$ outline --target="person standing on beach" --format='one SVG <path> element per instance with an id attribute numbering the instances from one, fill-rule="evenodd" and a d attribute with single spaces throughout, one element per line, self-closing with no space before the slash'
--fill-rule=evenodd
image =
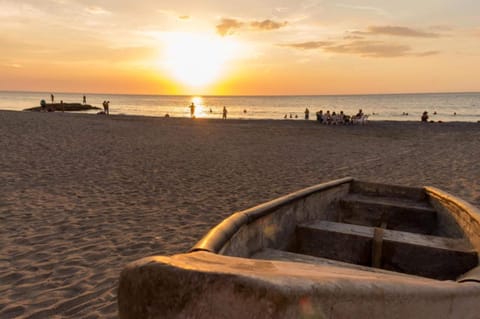
<path id="1" fill-rule="evenodd" d="M 192 102 L 190 106 L 189 105 L 190 110 L 191 118 L 194 118 L 195 116 L 195 106 L 193 102 Z"/>
<path id="2" fill-rule="evenodd" d="M 222 119 L 225 120 L 227 119 L 227 112 L 228 112 L 225 106 L 223 108 L 223 112 Z"/>
<path id="3" fill-rule="evenodd" d="M 109 103 L 111 102 L 107 101 L 105 101 L 103 102 L 104 114 L 108 115 L 109 113 Z"/>
<path id="4" fill-rule="evenodd" d="M 54 101 L 54 96 L 55 95 L 51 94 L 51 102 L 53 105 Z"/>
<path id="5" fill-rule="evenodd" d="M 309 120 L 309 110 L 310 109 L 306 108 L 304 114 L 305 112 L 305 120 Z"/>
<path id="6" fill-rule="evenodd" d="M 86 104 L 86 97 L 87 96 L 83 95 L 83 104 Z"/>

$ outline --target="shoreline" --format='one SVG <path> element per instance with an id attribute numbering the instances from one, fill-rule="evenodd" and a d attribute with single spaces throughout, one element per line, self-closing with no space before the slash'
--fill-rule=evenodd
<path id="1" fill-rule="evenodd" d="M 451 193 L 480 208 L 480 124 L 473 122 L 422 123 L 418 121 L 370 121 L 365 125 L 321 125 L 313 120 L 288 120 L 198 119 L 128 115 L 92 116 L 96 114 L 0 111 L 0 220 L 2 227 L 0 234 L 0 274 L 0 317 L 88 317 L 117 318 L 116 292 L 119 273 L 127 263 L 152 255 L 169 255 L 187 251 L 212 227 L 229 215 L 308 186 L 348 176 L 368 181 L 410 186 L 430 185 Z"/>
<path id="2" fill-rule="evenodd" d="M 181 117 L 172 116 L 166 117 L 167 116 L 144 115 L 133 114 L 112 113 L 105 117 L 134 118 L 157 119 L 173 120 L 204 121 L 221 121 L 225 122 L 238 121 L 242 122 L 249 121 L 262 122 L 260 121 L 268 122 L 272 121 L 277 122 L 292 122 L 315 123 L 322 126 L 361 126 L 366 124 L 342 125 L 333 125 L 319 124 L 316 119 L 305 120 L 302 118 L 293 119 L 287 118 L 288 119 L 281 118 L 277 119 L 257 118 L 227 118 L 227 120 L 222 120 L 221 117 L 216 118 L 208 117 L 198 117 L 193 119 L 187 116 Z M 480 124 L 480 119 L 477 121 L 437 121 L 422 123 L 419 117 L 419 120 L 382 120 L 368 119 L 367 123 L 381 123 L 385 124 L 394 123 L 406 124 L 408 123 L 435 124 Z M 56 114 L 61 113 L 67 114 L 67 116 L 77 115 L 82 116 L 97 116 L 104 117 L 104 114 L 88 113 L 90 111 L 69 111 L 62 112 L 60 110 L 53 112 L 33 112 L 36 113 Z M 29 110 L 6 110 L 0 109 L 0 112 L 32 112 Z M 94 110 L 101 110 L 99 107 Z"/>

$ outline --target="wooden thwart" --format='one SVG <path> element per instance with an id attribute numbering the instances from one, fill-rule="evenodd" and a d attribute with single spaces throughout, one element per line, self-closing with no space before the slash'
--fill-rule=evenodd
<path id="1" fill-rule="evenodd" d="M 374 227 L 378 226 L 383 220 L 388 220 L 388 229 L 426 234 L 427 235 L 440 235 L 436 233 L 437 215 L 436 211 L 431 207 L 425 203 L 410 200 L 394 198 L 386 198 L 374 199 L 361 195 L 355 194 L 347 196 L 339 201 L 339 222 L 346 222 L 359 225 Z"/>
<path id="2" fill-rule="evenodd" d="M 478 264 L 477 254 L 468 242 L 462 239 L 457 239 L 425 235 L 364 226 L 332 222 L 323 220 L 297 226 L 296 234 L 297 238 L 297 248 L 296 252 L 366 266 L 372 266 L 394 271 L 433 278 L 453 280 Z"/>

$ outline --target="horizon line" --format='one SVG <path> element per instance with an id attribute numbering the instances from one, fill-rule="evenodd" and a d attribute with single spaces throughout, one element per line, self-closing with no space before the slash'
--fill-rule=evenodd
<path id="1" fill-rule="evenodd" d="M 102 92 L 98 93 L 94 92 L 72 92 L 40 91 L 32 90 L 34 91 L 24 90 L 0 90 L 0 93 L 34 93 L 57 94 L 68 94 L 91 95 L 119 95 L 142 96 L 176 96 L 181 97 L 190 96 L 213 97 L 291 97 L 336 96 L 370 96 L 377 95 L 375 96 L 384 95 L 414 95 L 443 94 L 480 94 L 480 91 L 445 91 L 413 92 L 406 92 L 374 93 L 354 93 L 334 94 L 336 93 L 328 94 L 166 94 L 144 93 L 120 93 Z"/>

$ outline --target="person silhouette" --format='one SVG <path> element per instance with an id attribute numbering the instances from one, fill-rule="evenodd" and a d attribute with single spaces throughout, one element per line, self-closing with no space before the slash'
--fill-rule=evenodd
<path id="1" fill-rule="evenodd" d="M 428 112 L 426 111 L 424 111 L 421 117 L 421 121 L 423 122 L 427 122 L 429 117 L 428 114 Z"/>
<path id="2" fill-rule="evenodd" d="M 195 116 L 195 104 L 192 102 L 190 106 L 189 105 L 190 110 L 191 118 L 194 118 Z"/>
<path id="3" fill-rule="evenodd" d="M 223 112 L 222 119 L 226 120 L 227 118 L 227 112 L 228 112 L 225 106 L 223 108 Z"/>
<path id="4" fill-rule="evenodd" d="M 104 101 L 103 104 L 104 112 L 107 116 L 109 113 L 109 105 L 110 101 Z"/>

